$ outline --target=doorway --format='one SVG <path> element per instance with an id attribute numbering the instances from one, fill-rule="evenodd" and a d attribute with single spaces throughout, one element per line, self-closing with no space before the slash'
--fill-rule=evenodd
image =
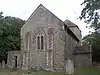
<path id="1" fill-rule="evenodd" d="M 17 56 L 14 56 L 15 61 L 15 65 L 14 65 L 16 69 L 17 67 Z"/>

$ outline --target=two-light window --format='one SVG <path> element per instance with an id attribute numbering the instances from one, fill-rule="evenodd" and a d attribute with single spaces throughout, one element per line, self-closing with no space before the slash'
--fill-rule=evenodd
<path id="1" fill-rule="evenodd" d="M 44 47 L 44 36 L 42 35 L 37 35 L 37 49 L 42 49 L 43 51 Z"/>

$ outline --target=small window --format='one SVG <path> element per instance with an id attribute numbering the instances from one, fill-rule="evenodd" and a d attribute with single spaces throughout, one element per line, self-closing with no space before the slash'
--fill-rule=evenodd
<path id="1" fill-rule="evenodd" d="M 44 49 L 44 36 L 42 35 L 38 35 L 37 38 L 37 49 Z"/>

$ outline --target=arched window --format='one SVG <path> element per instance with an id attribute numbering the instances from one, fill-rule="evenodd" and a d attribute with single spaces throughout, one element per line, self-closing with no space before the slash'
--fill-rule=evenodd
<path id="1" fill-rule="evenodd" d="M 42 35 L 37 35 L 37 49 L 39 49 L 43 50 L 44 48 L 44 36 Z"/>

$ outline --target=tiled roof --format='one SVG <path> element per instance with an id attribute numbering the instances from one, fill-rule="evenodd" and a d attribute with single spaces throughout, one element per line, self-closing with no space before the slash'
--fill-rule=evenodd
<path id="1" fill-rule="evenodd" d="M 73 53 L 86 53 L 90 52 L 90 48 L 89 44 L 85 44 L 82 46 L 76 46 L 74 49 Z"/>

